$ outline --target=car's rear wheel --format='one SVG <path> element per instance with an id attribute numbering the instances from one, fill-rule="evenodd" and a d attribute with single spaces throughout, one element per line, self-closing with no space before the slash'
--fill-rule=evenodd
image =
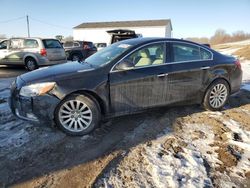
<path id="1" fill-rule="evenodd" d="M 89 133 L 93 130 L 99 125 L 100 119 L 100 109 L 98 104 L 93 100 L 86 96 L 82 95 L 71 95 L 61 102 L 57 108 L 55 112 L 55 119 L 56 123 L 59 127 L 62 130 L 67 134 L 69 135 L 78 136 L 84 135 Z"/>
<path id="2" fill-rule="evenodd" d="M 33 58 L 26 58 L 25 61 L 25 67 L 30 71 L 32 71 L 38 68 L 38 66 L 36 60 Z"/>
<path id="3" fill-rule="evenodd" d="M 73 62 L 74 61 L 81 61 L 82 59 L 81 55 L 79 54 L 73 54 L 71 58 Z"/>
<path id="4" fill-rule="evenodd" d="M 203 106 L 207 109 L 213 111 L 221 110 L 227 101 L 227 100 L 229 96 L 229 87 L 228 83 L 224 80 L 220 79 L 221 80 L 217 80 L 210 85 L 206 92 L 204 99 Z"/>

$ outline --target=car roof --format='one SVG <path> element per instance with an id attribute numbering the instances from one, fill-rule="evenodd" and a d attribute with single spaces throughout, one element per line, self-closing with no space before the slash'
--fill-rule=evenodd
<path id="1" fill-rule="evenodd" d="M 51 38 L 47 38 L 33 37 L 13 37 L 9 39 L 34 39 L 47 40 L 57 40 L 59 39 Z"/>
<path id="2" fill-rule="evenodd" d="M 144 37 L 140 38 L 136 38 L 124 40 L 119 42 L 119 43 L 123 43 L 133 45 L 140 45 L 153 42 L 167 41 L 176 42 L 185 42 L 196 45 L 203 46 L 201 47 L 206 48 L 211 50 L 210 48 L 202 44 L 197 43 L 190 41 L 182 39 L 172 38 L 156 37 Z"/>

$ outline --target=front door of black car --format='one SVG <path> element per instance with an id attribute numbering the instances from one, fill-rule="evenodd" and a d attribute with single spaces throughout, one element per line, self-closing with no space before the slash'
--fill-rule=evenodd
<path id="1" fill-rule="evenodd" d="M 110 76 L 110 99 L 113 112 L 118 113 L 129 112 L 155 106 L 162 105 L 167 99 L 166 91 L 165 87 L 167 87 L 167 81 L 164 75 L 168 73 L 166 62 L 166 47 L 164 43 L 155 43 L 142 48 L 134 52 L 122 61 L 111 71 Z M 122 63 L 126 63 L 131 65 L 131 67 L 124 68 L 123 70 L 119 68 Z"/>
<path id="2" fill-rule="evenodd" d="M 212 61 L 212 54 L 207 50 L 197 45 L 187 43 L 177 42 L 173 42 L 175 43 L 170 43 L 171 61 L 168 65 L 169 70 L 168 79 L 168 84 L 170 88 L 169 99 L 167 99 L 173 103 L 183 101 L 189 101 L 192 103 L 195 101 L 200 102 L 202 96 L 202 92 L 203 84 L 208 77 L 209 71 Z"/>

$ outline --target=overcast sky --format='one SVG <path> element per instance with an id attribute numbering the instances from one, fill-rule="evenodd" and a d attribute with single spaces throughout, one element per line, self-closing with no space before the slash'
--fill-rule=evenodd
<path id="1" fill-rule="evenodd" d="M 0 34 L 6 34 L 8 37 L 13 36 L 27 36 L 26 20 L 25 15 L 29 15 L 30 19 L 30 28 L 31 36 L 48 37 L 53 37 L 59 34 L 66 36 L 72 35 L 72 27 L 85 22 L 119 21 L 134 20 L 163 19 L 171 19 L 173 27 L 173 36 L 177 38 L 196 37 L 209 37 L 213 35 L 216 29 L 220 28 L 224 29 L 229 33 L 240 30 L 250 33 L 250 0 L 161 0 L 126 0 L 122 1 L 116 0 L 72 0 L 68 1 L 58 0 L 0 0 Z"/>

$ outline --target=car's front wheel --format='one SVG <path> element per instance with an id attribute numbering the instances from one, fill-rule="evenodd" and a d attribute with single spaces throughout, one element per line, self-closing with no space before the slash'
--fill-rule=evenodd
<path id="1" fill-rule="evenodd" d="M 55 112 L 55 119 L 56 123 L 59 127 L 62 130 L 67 134 L 69 135 L 78 136 L 84 135 L 89 133 L 93 130 L 99 125 L 100 117 L 100 110 L 99 105 L 95 101 L 88 97 L 83 95 L 71 95 L 61 102 L 57 108 Z"/>
<path id="2" fill-rule="evenodd" d="M 217 80 L 210 85 L 205 94 L 203 105 L 206 109 L 213 111 L 221 110 L 227 101 L 227 100 L 229 96 L 229 87 L 228 83 L 224 80 L 220 79 L 221 80 Z"/>

